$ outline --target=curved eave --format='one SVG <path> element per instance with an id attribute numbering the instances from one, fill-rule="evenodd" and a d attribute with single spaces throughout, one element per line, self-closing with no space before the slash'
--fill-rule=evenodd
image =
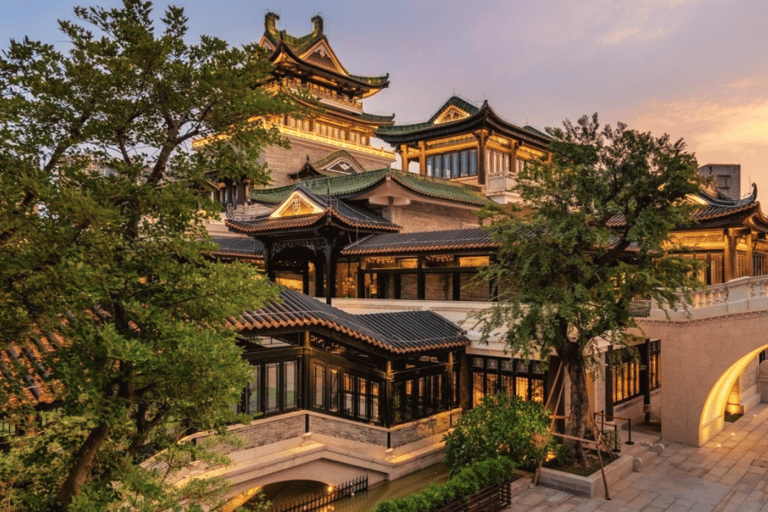
<path id="1" fill-rule="evenodd" d="M 422 123 L 411 125 L 392 126 L 395 129 L 386 128 L 377 130 L 376 136 L 391 145 L 414 144 L 419 141 L 448 137 L 484 129 L 520 140 L 539 149 L 546 149 L 550 140 L 508 122 L 496 114 L 492 108 L 485 106 L 474 114 L 468 117 L 435 125 L 426 125 Z"/>
<path id="2" fill-rule="evenodd" d="M 343 249 L 340 254 L 349 256 L 382 255 L 407 254 L 429 252 L 455 252 L 460 251 L 464 252 L 484 250 L 494 250 L 499 247 L 499 243 L 489 242 L 477 242 L 479 243 L 431 244 L 427 244 L 412 246 L 404 246 L 367 247 Z"/>
<path id="3" fill-rule="evenodd" d="M 331 207 L 326 212 L 312 215 L 282 219 L 269 220 L 253 224 L 235 221 L 228 219 L 224 222 L 226 226 L 236 232 L 246 234 L 284 234 L 321 228 L 328 226 L 333 226 L 344 229 L 356 229 L 368 233 L 398 232 L 403 228 L 393 224 L 388 224 L 360 221 L 346 217 Z"/>
<path id="4" fill-rule="evenodd" d="M 394 124 L 395 113 L 389 116 L 378 115 L 365 113 L 357 114 L 339 108 L 335 108 L 331 105 L 326 103 L 321 106 L 327 111 L 332 111 L 333 116 L 342 118 L 360 124 L 375 127 L 386 126 L 390 126 Z M 297 98 L 297 102 L 303 106 L 310 108 L 317 108 L 316 104 Z"/>
<path id="5" fill-rule="evenodd" d="M 378 92 L 389 85 L 388 75 L 380 77 L 367 77 L 366 81 L 355 75 L 344 75 L 318 65 L 305 61 L 295 54 L 289 46 L 281 41 L 268 58 L 279 69 L 280 62 L 277 61 L 281 56 L 286 55 L 290 63 L 300 68 L 306 69 L 310 75 L 316 75 L 327 79 L 333 81 L 348 85 L 358 89 L 363 97 L 368 97 Z"/>

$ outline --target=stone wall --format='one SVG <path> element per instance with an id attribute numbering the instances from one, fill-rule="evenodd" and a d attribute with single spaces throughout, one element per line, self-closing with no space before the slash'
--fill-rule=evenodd
<path id="1" fill-rule="evenodd" d="M 317 434 L 385 447 L 387 446 L 387 430 L 382 428 L 358 423 L 328 416 L 310 415 L 310 432 Z"/>
<path id="2" fill-rule="evenodd" d="M 440 205 L 417 202 L 413 202 L 408 206 L 392 208 L 391 221 L 403 227 L 403 232 L 415 232 L 460 229 L 480 226 L 480 222 L 475 210 L 467 210 L 455 208 L 450 208 Z"/>
<path id="3" fill-rule="evenodd" d="M 391 434 L 392 448 L 396 448 L 439 434 L 446 432 L 457 423 L 461 415 L 460 409 L 446 412 L 397 427 L 394 427 Z"/>
<path id="4" fill-rule="evenodd" d="M 240 440 L 243 444 L 224 443 L 217 447 L 216 451 L 220 453 L 228 453 L 266 445 L 301 436 L 305 433 L 305 416 L 301 414 L 280 416 L 255 421 L 248 425 L 241 425 L 231 428 L 229 432 Z"/>

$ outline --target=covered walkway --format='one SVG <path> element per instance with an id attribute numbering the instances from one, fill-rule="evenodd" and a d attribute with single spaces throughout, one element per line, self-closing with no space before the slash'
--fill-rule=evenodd
<path id="1" fill-rule="evenodd" d="M 602 498 L 590 499 L 543 487 L 528 489 L 525 485 L 513 498 L 513 504 L 504 511 L 554 512 L 633 511 L 660 512 L 768 512 L 768 404 L 761 404 L 734 423 L 727 423 L 725 428 L 700 448 L 674 443 L 668 445 L 660 455 L 653 453 L 642 457 L 645 462 L 643 471 L 632 473 L 611 488 L 611 502 Z M 632 452 L 649 449 L 636 444 Z"/>

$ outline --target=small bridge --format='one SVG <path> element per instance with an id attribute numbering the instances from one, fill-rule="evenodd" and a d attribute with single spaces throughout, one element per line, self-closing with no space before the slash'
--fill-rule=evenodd
<path id="1" fill-rule="evenodd" d="M 699 447 L 723 429 L 724 413 L 730 390 L 745 367 L 762 351 L 768 348 L 768 276 L 738 278 L 723 284 L 711 286 L 694 294 L 692 304 L 687 311 L 681 310 L 667 312 L 652 307 L 650 317 L 637 319 L 647 338 L 661 339 L 662 390 L 662 437 L 667 440 Z"/>

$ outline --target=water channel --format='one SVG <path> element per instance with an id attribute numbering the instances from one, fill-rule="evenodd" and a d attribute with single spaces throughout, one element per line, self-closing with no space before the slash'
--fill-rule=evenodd
<path id="1" fill-rule="evenodd" d="M 364 512 L 373 510 L 378 502 L 387 499 L 406 496 L 424 489 L 433 483 L 440 483 L 449 479 L 449 468 L 443 464 L 439 463 L 393 481 L 383 483 L 357 495 L 340 500 L 319 510 L 323 511 Z M 329 487 L 325 484 L 313 481 L 290 481 L 267 485 L 262 490 L 266 498 L 273 502 L 273 507 L 296 502 L 310 495 L 326 492 Z M 243 505 L 248 510 L 247 503 Z"/>

